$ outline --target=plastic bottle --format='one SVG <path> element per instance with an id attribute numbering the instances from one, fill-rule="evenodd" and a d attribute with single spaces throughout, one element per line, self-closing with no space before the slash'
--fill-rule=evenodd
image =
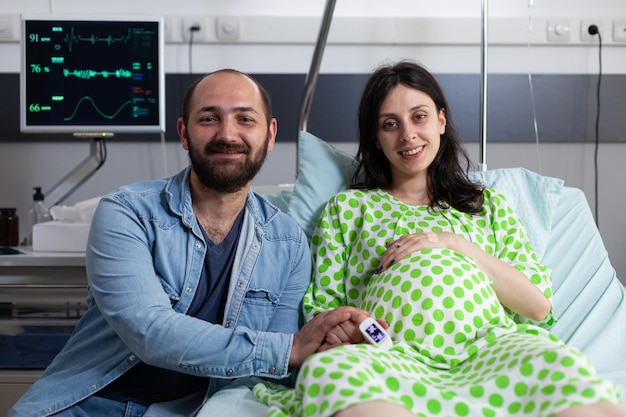
<path id="1" fill-rule="evenodd" d="M 16 208 L 0 208 L 0 246 L 18 246 L 19 242 L 19 218 L 16 213 Z"/>
<path id="2" fill-rule="evenodd" d="M 32 245 L 33 229 L 34 225 L 38 223 L 46 222 L 51 220 L 50 212 L 48 208 L 44 203 L 44 195 L 41 191 L 41 187 L 34 187 L 35 192 L 33 196 L 34 202 L 28 213 L 28 234 L 27 239 L 28 245 Z"/>

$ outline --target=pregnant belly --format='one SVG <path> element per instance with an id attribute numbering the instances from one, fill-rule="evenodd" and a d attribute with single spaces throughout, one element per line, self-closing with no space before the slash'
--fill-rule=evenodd
<path id="1" fill-rule="evenodd" d="M 377 318 L 384 318 L 390 325 L 389 331 L 396 342 L 406 346 L 417 354 L 423 361 L 440 368 L 450 368 L 465 360 L 476 351 L 479 345 L 486 343 L 484 339 L 496 329 L 509 330 L 515 325 L 508 317 L 493 290 L 491 281 L 478 267 L 472 259 L 448 249 L 428 249 L 411 254 L 379 275 L 373 275 L 367 283 L 366 292 L 361 307 Z"/>

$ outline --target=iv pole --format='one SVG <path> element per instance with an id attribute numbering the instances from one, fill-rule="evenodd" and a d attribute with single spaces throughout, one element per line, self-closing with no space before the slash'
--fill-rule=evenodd
<path id="1" fill-rule="evenodd" d="M 486 45 L 488 37 L 487 8 L 488 0 L 482 0 L 481 9 L 481 77 L 481 89 L 480 112 L 480 130 L 479 153 L 479 162 L 478 166 L 480 171 L 487 171 L 486 156 L 487 130 L 487 50 Z"/>
<path id="2" fill-rule="evenodd" d="M 298 134 L 303 131 L 307 131 L 308 118 L 316 85 L 322 58 L 330 28 L 336 0 L 327 0 L 325 7 L 324 14 L 322 18 L 322 24 L 320 28 L 309 72 L 305 84 L 305 89 L 301 105 L 298 122 Z M 296 178 L 299 174 L 298 158 L 299 146 L 296 146 Z"/>

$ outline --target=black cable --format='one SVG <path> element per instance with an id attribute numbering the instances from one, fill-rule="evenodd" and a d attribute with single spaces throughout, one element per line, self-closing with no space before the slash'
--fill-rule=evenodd
<path id="1" fill-rule="evenodd" d="M 189 28 L 189 33 L 190 31 L 189 38 L 189 49 L 188 53 L 189 57 L 188 56 L 189 62 L 189 74 L 192 74 L 192 50 L 194 33 L 200 30 L 200 28 L 198 25 L 194 25 Z"/>
<path id="2" fill-rule="evenodd" d="M 602 75 L 602 39 L 600 31 L 596 25 L 590 25 L 588 29 L 589 34 L 598 36 L 599 44 L 599 68 L 596 92 L 596 109 L 595 132 L 594 171 L 595 169 L 595 222 L 597 227 L 599 228 L 599 215 L 598 213 L 599 207 L 598 176 L 599 178 L 598 169 L 598 161 L 599 139 L 599 131 L 600 109 L 601 102 L 600 97 L 600 90 Z"/>

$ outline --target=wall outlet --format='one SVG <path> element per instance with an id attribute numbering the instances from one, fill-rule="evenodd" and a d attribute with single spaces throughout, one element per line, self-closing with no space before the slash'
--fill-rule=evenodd
<path id="1" fill-rule="evenodd" d="M 196 17 L 184 17 L 182 20 L 182 24 L 181 28 L 182 32 L 182 37 L 185 42 L 189 42 L 191 38 L 192 34 L 192 28 L 197 28 L 197 30 L 193 31 L 193 42 L 200 42 L 205 40 L 206 36 L 207 26 L 203 19 Z"/>
<path id="2" fill-rule="evenodd" d="M 599 19 L 585 19 L 581 21 L 581 42 L 591 43 L 597 40 L 598 36 L 590 34 L 588 30 L 589 30 L 589 26 L 594 25 L 598 27 L 599 32 L 602 37 L 604 37 L 605 32 L 603 29 L 603 22 Z"/>

